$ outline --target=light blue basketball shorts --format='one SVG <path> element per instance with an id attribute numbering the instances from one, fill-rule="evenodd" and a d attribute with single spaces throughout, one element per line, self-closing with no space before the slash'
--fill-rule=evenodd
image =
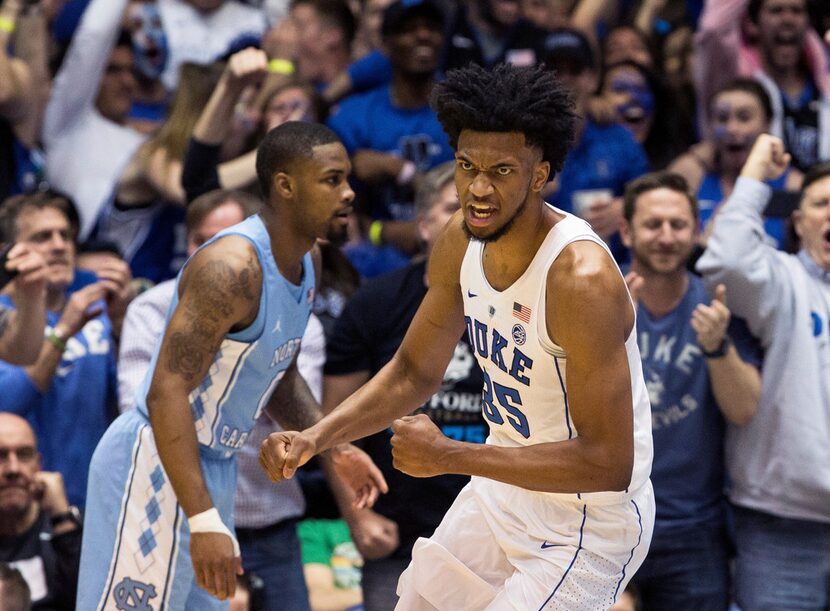
<path id="1" fill-rule="evenodd" d="M 196 585 L 189 550 L 189 526 L 159 458 L 150 424 L 140 412 L 133 410 L 122 415 L 110 426 L 97 446 L 91 461 L 83 535 L 77 606 L 78 611 L 108 610 L 117 611 L 177 611 L 182 609 L 205 611 L 228 609 L 228 604 L 213 597 Z M 225 524 L 233 531 L 233 503 L 236 484 L 236 459 L 210 457 L 203 450 L 200 463 L 210 495 Z"/>

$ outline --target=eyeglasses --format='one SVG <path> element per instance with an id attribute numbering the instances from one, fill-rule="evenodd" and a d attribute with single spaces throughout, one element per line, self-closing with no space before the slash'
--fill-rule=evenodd
<path id="1" fill-rule="evenodd" d="M 19 462 L 24 463 L 28 463 L 32 462 L 36 459 L 38 454 L 37 449 L 33 446 L 23 446 L 16 448 L 0 447 L 0 465 L 7 464 L 10 460 L 11 455 L 14 454 Z"/>

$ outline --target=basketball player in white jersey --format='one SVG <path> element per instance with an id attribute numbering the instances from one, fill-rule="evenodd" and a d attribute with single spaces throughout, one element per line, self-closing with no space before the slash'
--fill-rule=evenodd
<path id="1" fill-rule="evenodd" d="M 652 455 L 650 411 L 635 334 L 635 312 L 622 275 L 605 245 L 584 221 L 545 204 L 539 192 L 560 167 L 573 134 L 573 108 L 567 95 L 549 71 L 502 65 L 489 72 L 474 66 L 450 73 L 437 88 L 432 102 L 456 152 L 456 183 L 462 208 L 433 247 L 428 275 L 428 292 L 398 352 L 386 367 L 321 421 L 303 432 L 274 433 L 262 446 L 260 460 L 272 479 L 292 476 L 297 466 L 333 444 L 362 437 L 392 424 L 394 466 L 411 475 L 425 477 L 449 473 L 473 476 L 431 538 L 416 541 L 411 564 L 398 581 L 399 609 L 568 609 L 609 609 L 646 555 L 653 527 L 654 503 L 649 477 Z M 491 430 L 485 445 L 448 440 L 426 416 L 406 416 L 437 389 L 455 344 L 466 325 L 484 374 L 483 411 Z"/>

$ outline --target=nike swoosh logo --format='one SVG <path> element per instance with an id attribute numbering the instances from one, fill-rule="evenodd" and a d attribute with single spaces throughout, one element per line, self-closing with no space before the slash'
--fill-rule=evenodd
<path id="1" fill-rule="evenodd" d="M 474 298 L 478 296 L 479 295 L 472 293 L 468 288 L 468 297 L 470 298 Z"/>
<path id="2" fill-rule="evenodd" d="M 541 545 L 541 549 L 548 549 L 548 548 L 564 546 L 566 544 L 550 544 L 546 541 Z"/>

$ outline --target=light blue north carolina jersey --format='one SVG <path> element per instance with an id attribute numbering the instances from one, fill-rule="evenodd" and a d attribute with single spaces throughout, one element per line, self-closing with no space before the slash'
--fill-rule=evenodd
<path id="1" fill-rule="evenodd" d="M 260 217 L 256 215 L 217 234 L 208 244 L 229 235 L 239 235 L 248 239 L 255 247 L 263 273 L 263 285 L 257 318 L 249 327 L 239 332 L 228 334 L 222 342 L 206 376 L 189 397 L 198 440 L 204 451 L 220 456 L 229 456 L 243 446 L 256 420 L 285 371 L 297 353 L 310 313 L 314 295 L 315 277 L 310 253 L 303 258 L 303 280 L 299 286 L 291 284 L 280 274 L 271 251 L 268 233 Z M 159 352 L 157 348 L 144 381 L 137 391 L 137 409 L 148 417 L 146 400 Z M 167 325 L 178 302 L 177 289 L 167 316 Z"/>
<path id="2" fill-rule="evenodd" d="M 148 374 L 137 393 L 137 409 L 122 414 L 107 430 L 93 455 L 90 468 L 86 521 L 94 527 L 84 528 L 77 603 L 77 609 L 104 611 L 131 609 L 153 609 L 197 611 L 227 610 L 227 603 L 212 597 L 196 585 L 189 553 L 190 532 L 188 524 L 160 458 L 148 416 L 146 397 L 158 356 L 158 347 Z M 308 320 L 313 299 L 314 273 L 310 253 L 303 258 L 303 282 L 298 286 L 292 285 L 279 273 L 272 254 L 268 235 L 260 217 L 253 217 L 218 234 L 213 240 L 230 235 L 242 235 L 254 245 L 264 275 L 257 319 L 245 330 L 225 336 L 205 378 L 188 397 L 200 447 L 200 467 L 209 494 L 224 523 L 234 531 L 233 502 L 236 486 L 236 462 L 234 454 L 244 444 L 258 416 L 298 350 Z M 179 301 L 174 296 L 167 320 Z"/>

